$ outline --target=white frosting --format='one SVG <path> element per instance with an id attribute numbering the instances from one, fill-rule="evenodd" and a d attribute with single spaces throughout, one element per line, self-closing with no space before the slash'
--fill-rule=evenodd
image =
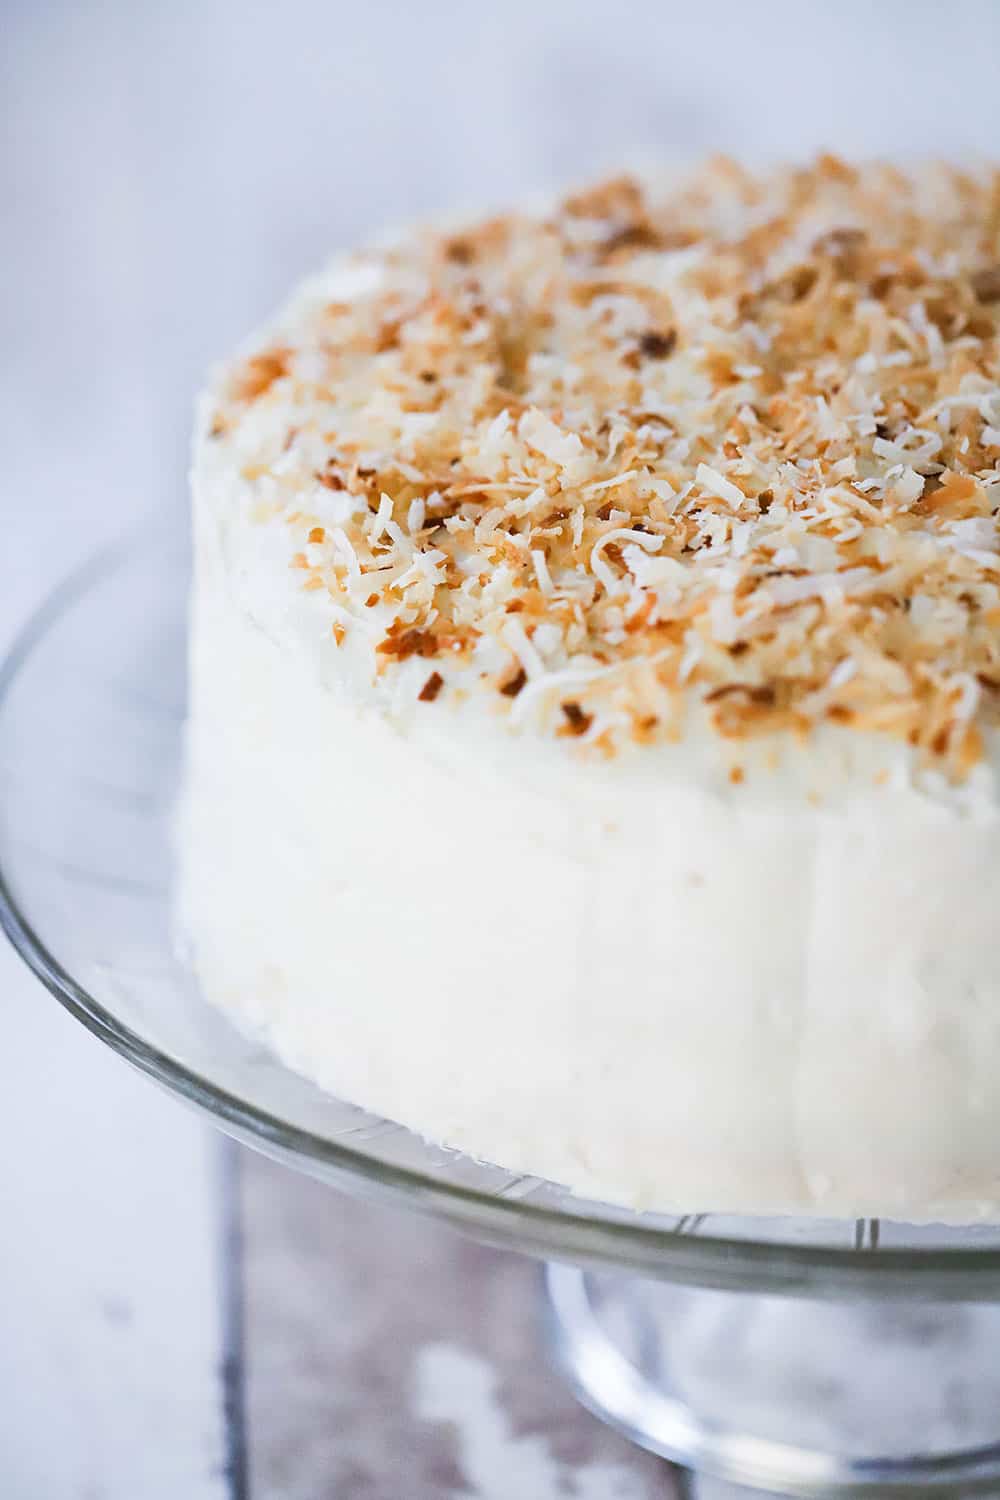
<path id="1" fill-rule="evenodd" d="M 477 702 L 376 700 L 331 641 L 325 603 L 292 587 L 282 532 L 252 522 L 204 458 L 199 465 L 189 767 L 181 836 L 182 911 L 206 994 L 244 1023 L 262 1029 L 285 1061 L 336 1093 L 473 1154 L 640 1207 L 968 1219 L 999 1214 L 1000 1024 L 998 815 L 984 779 L 962 807 L 914 786 L 901 749 L 846 734 L 783 753 L 784 767 L 729 786 L 717 742 L 698 736 L 601 762 L 533 733 L 514 736 Z M 867 773 L 897 757 L 887 785 Z"/>

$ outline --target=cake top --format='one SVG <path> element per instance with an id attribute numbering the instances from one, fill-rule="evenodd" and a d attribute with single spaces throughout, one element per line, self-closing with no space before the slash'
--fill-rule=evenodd
<path id="1" fill-rule="evenodd" d="M 975 764 L 1000 711 L 1000 171 L 849 166 L 827 155 L 809 166 L 756 174 L 719 159 L 678 184 L 617 177 L 545 207 L 369 250 L 310 285 L 249 355 L 223 373 L 211 397 L 206 442 L 224 446 L 259 522 L 284 528 L 289 565 L 324 602 L 335 641 L 362 630 L 380 675 L 420 658 L 420 700 L 485 690 L 501 712 L 601 749 L 677 736 L 693 703 L 724 738 L 808 730 L 824 722 L 899 737 L 956 780 Z"/>

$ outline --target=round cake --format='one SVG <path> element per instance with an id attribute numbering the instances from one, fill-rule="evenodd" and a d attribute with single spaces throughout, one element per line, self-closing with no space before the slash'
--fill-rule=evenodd
<path id="1" fill-rule="evenodd" d="M 179 837 L 181 918 L 205 995 L 329 1091 L 472 1155 L 642 1209 L 973 1219 L 1000 1215 L 1000 171 L 848 164 L 830 157 L 756 174 L 720 159 L 677 181 L 621 176 L 546 205 L 442 231 L 416 230 L 333 264 L 214 378 L 201 406 L 195 453 L 190 725 Z"/>

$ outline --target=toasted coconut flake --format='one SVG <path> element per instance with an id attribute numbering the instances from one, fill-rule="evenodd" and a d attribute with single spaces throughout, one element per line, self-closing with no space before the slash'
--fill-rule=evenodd
<path id="1" fill-rule="evenodd" d="M 231 397 L 238 402 L 250 404 L 269 391 L 272 385 L 288 373 L 292 351 L 286 348 L 275 348 L 257 353 L 249 357 L 235 373 L 231 389 Z"/>
<path id="2" fill-rule="evenodd" d="M 568 732 L 575 736 L 582 736 L 589 730 L 593 721 L 593 717 L 584 712 L 578 703 L 574 701 L 566 701 L 561 704 L 562 711 L 567 722 L 565 727 Z"/>
<path id="3" fill-rule="evenodd" d="M 519 215 L 371 253 L 353 299 L 297 312 L 271 341 L 223 377 L 208 423 L 216 454 L 231 455 L 255 520 L 287 527 L 289 560 L 310 595 L 331 611 L 338 643 L 355 618 L 378 619 L 377 667 L 390 675 L 408 658 L 483 654 L 483 678 L 507 712 L 604 750 L 627 738 L 646 743 L 674 733 L 680 698 L 703 701 L 721 736 L 795 732 L 823 722 L 904 739 L 964 775 L 1000 718 L 1000 555 L 1000 269 L 996 262 L 1000 173 L 935 169 L 915 174 L 819 162 L 755 175 L 715 163 L 669 194 L 628 178 L 597 185 L 541 216 Z"/>
<path id="4" fill-rule="evenodd" d="M 695 480 L 709 495 L 717 496 L 736 508 L 742 506 L 745 500 L 745 496 L 738 486 L 709 465 L 701 462 L 696 469 Z"/>

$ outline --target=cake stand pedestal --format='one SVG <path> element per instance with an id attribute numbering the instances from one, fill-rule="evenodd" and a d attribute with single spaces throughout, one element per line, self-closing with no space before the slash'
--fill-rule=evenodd
<path id="1" fill-rule="evenodd" d="M 147 527 L 142 540 L 99 559 L 62 587 L 26 628 L 0 673 L 0 920 L 16 948 L 44 984 L 91 1031 L 146 1074 L 202 1110 L 235 1137 L 347 1190 L 428 1211 L 476 1237 L 545 1259 L 545 1310 L 555 1360 L 585 1405 L 643 1446 L 719 1480 L 802 1496 L 986 1493 L 1000 1487 L 1000 1226 L 961 1230 L 885 1224 L 636 1215 L 426 1144 L 400 1127 L 325 1095 L 206 1005 L 177 947 L 172 928 L 170 826 L 180 760 L 185 687 L 186 550 L 169 528 Z"/>
<path id="2" fill-rule="evenodd" d="M 543 1277 L 547 1335 L 556 1363 L 584 1405 L 640 1445 L 692 1470 L 772 1493 L 808 1496 L 996 1493 L 1000 1480 L 1000 1305 L 898 1301 L 823 1301 L 753 1293 L 694 1289 L 550 1262 Z"/>

